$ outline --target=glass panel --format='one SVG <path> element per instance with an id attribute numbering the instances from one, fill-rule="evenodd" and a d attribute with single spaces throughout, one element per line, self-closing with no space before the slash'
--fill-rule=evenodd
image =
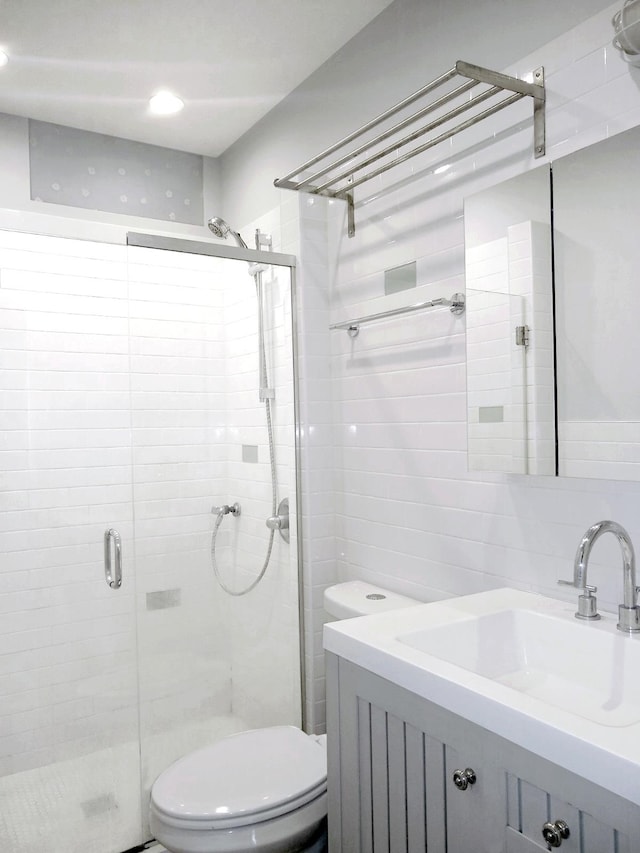
<path id="1" fill-rule="evenodd" d="M 132 508 L 127 269 L 125 247 L 0 231 L 0 327 L 2 331 L 0 493 L 1 508 L 0 635 L 0 850 L 15 853 L 98 853 L 127 849 L 140 842 L 139 751 Z M 103 535 L 108 527 L 120 532 L 124 551 L 124 583 L 114 591 L 104 582 Z"/>
<path id="2" fill-rule="evenodd" d="M 464 212 L 465 240 L 465 274 L 467 290 L 467 364 L 469 399 L 469 469 L 554 476 L 556 469 L 555 391 L 553 330 L 550 169 L 547 165 L 518 176 L 465 199 Z"/>
<path id="3" fill-rule="evenodd" d="M 300 706 L 294 426 L 290 269 L 265 266 L 261 271 L 267 382 L 262 383 L 267 402 L 260 400 L 257 283 L 245 262 L 131 246 L 128 253 L 131 296 L 131 336 L 133 459 L 138 596 L 138 622 L 144 817 L 153 780 L 174 760 L 227 734 L 257 726 L 300 722 Z M 290 544 L 276 531 L 269 554 L 270 532 L 265 523 L 285 496 L 291 509 Z M 212 566 L 212 543 L 220 580 L 235 593 L 255 583 L 269 555 L 264 576 L 247 595 L 230 595 L 222 589 Z M 276 503 L 274 508 L 266 408 L 271 416 L 276 475 Z M 240 513 L 212 514 L 212 507 L 240 505 Z"/>

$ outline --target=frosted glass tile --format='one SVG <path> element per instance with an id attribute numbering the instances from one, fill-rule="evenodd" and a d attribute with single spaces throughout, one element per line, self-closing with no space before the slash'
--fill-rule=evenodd
<path id="1" fill-rule="evenodd" d="M 29 120 L 31 196 L 33 200 L 88 209 L 196 225 L 203 223 L 203 156 L 39 121 Z"/>

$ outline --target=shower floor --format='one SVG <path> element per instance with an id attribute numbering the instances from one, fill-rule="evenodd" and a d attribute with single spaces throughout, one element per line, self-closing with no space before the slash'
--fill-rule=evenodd
<path id="1" fill-rule="evenodd" d="M 139 746 L 137 741 L 117 745 L 104 750 L 0 778 L 0 851 L 18 853 L 114 853 L 135 846 L 141 822 L 140 804 Z M 144 758 L 143 777 L 153 779 L 180 755 L 248 727 L 241 718 L 231 715 L 222 715 L 196 723 L 186 723 L 174 731 L 155 733 L 144 740 Z M 153 853 L 166 853 L 158 844 L 152 848 Z M 146 813 L 146 794 L 142 803 Z"/>

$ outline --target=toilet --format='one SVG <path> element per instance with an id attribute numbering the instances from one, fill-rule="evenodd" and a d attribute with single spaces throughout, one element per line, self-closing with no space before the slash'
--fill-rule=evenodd
<path id="1" fill-rule="evenodd" d="M 326 850 L 327 778 L 326 755 L 326 735 L 307 735 L 295 726 L 273 726 L 232 735 L 183 757 L 161 773 L 151 789 L 150 826 L 155 838 L 171 853 L 318 853 Z M 418 604 L 416 600 L 358 581 L 331 586 L 325 593 L 325 608 L 330 618 L 343 619 Z"/>

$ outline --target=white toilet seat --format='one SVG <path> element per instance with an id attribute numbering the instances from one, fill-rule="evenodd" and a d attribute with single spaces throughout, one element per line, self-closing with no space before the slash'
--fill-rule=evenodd
<path id="1" fill-rule="evenodd" d="M 326 750 L 323 742 L 290 725 L 244 732 L 224 739 L 215 744 L 185 756 L 161 774 L 153 785 L 150 809 L 152 832 L 168 849 L 186 853 L 198 851 L 275 850 L 290 839 L 312 837 L 326 815 Z"/>
<path id="2" fill-rule="evenodd" d="M 226 830 L 239 827 L 246 826 L 284 816 L 301 808 L 326 793 L 326 782 L 319 787 L 299 798 L 294 799 L 271 809 L 248 811 L 241 816 L 235 816 L 225 819 L 194 816 L 186 817 L 179 817 L 165 811 L 152 799 L 152 807 L 155 813 L 168 825 L 201 831 L 209 829 L 214 830 Z"/>

